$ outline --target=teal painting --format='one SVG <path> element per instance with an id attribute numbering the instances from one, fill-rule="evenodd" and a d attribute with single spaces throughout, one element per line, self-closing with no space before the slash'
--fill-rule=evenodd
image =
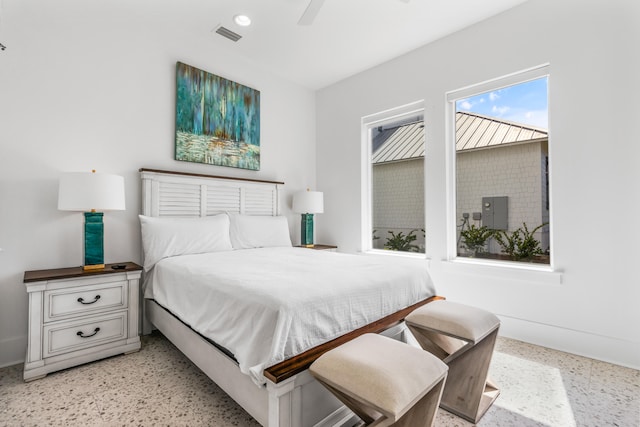
<path id="1" fill-rule="evenodd" d="M 255 170 L 260 170 L 260 92 L 251 88 L 179 62 L 176 67 L 176 145 L 175 156 L 176 160 Z"/>

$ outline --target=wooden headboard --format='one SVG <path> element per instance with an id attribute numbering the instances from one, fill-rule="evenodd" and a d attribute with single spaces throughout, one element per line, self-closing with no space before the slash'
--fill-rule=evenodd
<path id="1" fill-rule="evenodd" d="M 279 215 L 279 188 L 284 182 L 236 178 L 149 169 L 140 169 L 142 184 L 142 214 L 146 216 L 161 217 L 204 217 L 224 212 L 254 215 Z"/>

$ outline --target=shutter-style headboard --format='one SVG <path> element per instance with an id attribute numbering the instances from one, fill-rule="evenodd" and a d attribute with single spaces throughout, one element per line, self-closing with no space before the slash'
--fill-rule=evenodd
<path id="1" fill-rule="evenodd" d="M 252 215 L 279 215 L 279 187 L 283 182 L 257 180 L 216 176 L 149 169 L 140 169 L 142 184 L 142 214 L 147 216 L 160 217 L 203 217 L 217 214 L 222 212 L 237 213 Z"/>

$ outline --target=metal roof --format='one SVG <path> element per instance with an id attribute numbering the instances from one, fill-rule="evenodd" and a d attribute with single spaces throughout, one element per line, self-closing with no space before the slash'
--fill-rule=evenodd
<path id="1" fill-rule="evenodd" d="M 456 152 L 488 148 L 510 144 L 548 139 L 548 131 L 545 129 L 468 112 L 456 112 Z M 424 156 L 424 122 L 415 122 L 384 130 L 375 137 L 373 144 L 374 149 L 372 163 L 386 163 L 420 158 Z"/>
<path id="2" fill-rule="evenodd" d="M 548 131 L 544 129 L 481 115 L 475 113 L 461 112 L 456 112 L 456 151 L 462 151 L 485 148 L 507 144 L 527 142 L 535 140 L 543 140 L 548 138 Z"/>
<path id="3" fill-rule="evenodd" d="M 372 155 L 372 163 L 385 163 L 424 157 L 424 123 L 420 121 L 385 130 L 375 138 L 378 141 L 383 140 Z M 374 148 L 377 142 L 374 139 Z"/>

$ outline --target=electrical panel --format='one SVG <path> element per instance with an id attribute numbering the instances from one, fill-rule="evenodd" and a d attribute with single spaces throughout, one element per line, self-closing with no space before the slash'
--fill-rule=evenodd
<path id="1" fill-rule="evenodd" d="M 508 230 L 508 196 L 500 196 L 498 197 L 482 197 L 482 225 L 487 226 L 487 228 L 495 230 Z"/>

